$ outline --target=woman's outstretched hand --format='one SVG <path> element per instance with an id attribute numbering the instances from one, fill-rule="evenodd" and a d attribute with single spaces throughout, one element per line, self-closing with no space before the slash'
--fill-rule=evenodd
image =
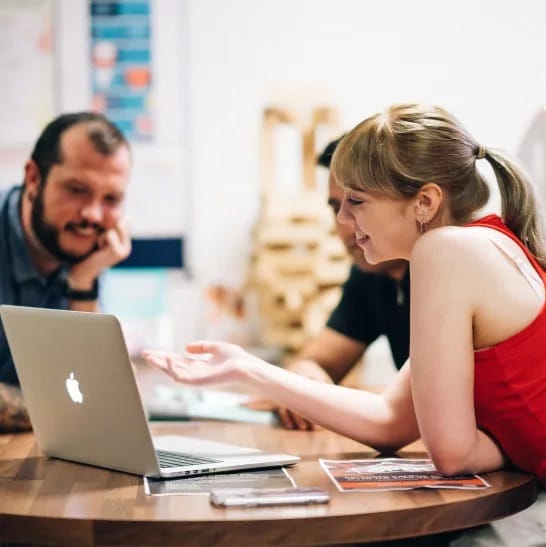
<path id="1" fill-rule="evenodd" d="M 224 342 L 215 342 L 203 341 L 201 342 L 191 342 L 186 345 L 186 352 L 184 356 L 169 352 L 147 349 L 142 351 L 142 355 L 149 364 L 162 370 L 179 382 L 192 385 L 202 385 L 243 381 L 244 372 L 253 361 L 259 361 L 236 345 Z"/>

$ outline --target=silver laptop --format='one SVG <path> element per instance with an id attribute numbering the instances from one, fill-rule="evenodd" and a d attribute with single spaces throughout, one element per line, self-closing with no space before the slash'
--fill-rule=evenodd
<path id="1" fill-rule="evenodd" d="M 297 463 L 300 458 L 292 455 L 268 453 L 255 449 L 190 437 L 173 436 L 152 438 L 119 321 L 114 315 L 1 305 L 0 314 L 39 448 L 48 456 L 151 477 L 165 478 L 255 468 L 275 467 Z"/>

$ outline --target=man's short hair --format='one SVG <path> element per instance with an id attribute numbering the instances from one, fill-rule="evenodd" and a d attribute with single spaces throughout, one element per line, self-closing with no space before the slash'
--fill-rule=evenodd
<path id="1" fill-rule="evenodd" d="M 343 135 L 335 140 L 334 140 L 329 143 L 322 152 L 317 158 L 317 164 L 328 169 L 330 168 L 331 161 L 334 153 L 339 143 L 345 135 Z"/>
<path id="2" fill-rule="evenodd" d="M 128 141 L 118 127 L 100 113 L 84 111 L 74 113 L 62 114 L 48 124 L 39 137 L 34 147 L 31 158 L 36 164 L 43 182 L 45 181 L 52 166 L 63 161 L 60 143 L 62 134 L 71 127 L 78 124 L 87 124 L 87 136 L 97 151 L 106 156 L 113 154 L 121 146 L 129 146 Z"/>

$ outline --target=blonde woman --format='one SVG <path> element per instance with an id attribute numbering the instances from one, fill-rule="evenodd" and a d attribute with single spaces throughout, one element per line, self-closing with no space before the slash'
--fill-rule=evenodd
<path id="1" fill-rule="evenodd" d="M 532 188 L 520 171 L 502 153 L 485 147 L 471 136 L 454 117 L 441 108 L 417 104 L 401 104 L 364 120 L 344 137 L 333 156 L 332 171 L 345 196 L 337 220 L 351 224 L 367 261 L 372 264 L 395 259 L 409 259 L 411 271 L 411 329 L 410 358 L 384 393 L 376 394 L 308 380 L 258 359 L 237 346 L 221 342 L 188 343 L 186 357 L 149 350 L 144 353 L 147 360 L 183 383 L 197 385 L 237 381 L 259 390 L 307 419 L 379 450 L 394 450 L 421 437 L 436 467 L 445 474 L 493 471 L 509 464 L 534 474 L 546 485 L 546 364 L 545 251 L 541 224 Z M 481 161 L 488 162 L 495 173 L 503 205 L 500 216 L 479 214 L 489 199 L 489 187 L 476 166 Z"/>

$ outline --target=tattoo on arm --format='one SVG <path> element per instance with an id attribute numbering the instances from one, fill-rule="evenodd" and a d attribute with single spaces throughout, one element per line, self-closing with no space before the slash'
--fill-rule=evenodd
<path id="1" fill-rule="evenodd" d="M 31 426 L 27 410 L 24 404 L 21 391 L 18 387 L 0 382 L 0 433 L 6 433 L 30 430 Z"/>

